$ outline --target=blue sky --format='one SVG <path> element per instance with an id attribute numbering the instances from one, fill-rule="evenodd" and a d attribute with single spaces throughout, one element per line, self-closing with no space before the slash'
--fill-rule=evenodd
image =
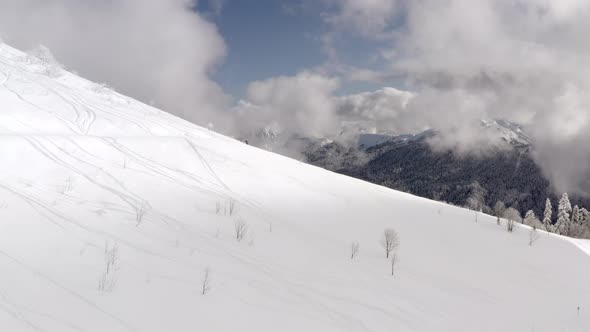
<path id="1" fill-rule="evenodd" d="M 243 97 L 248 83 L 278 76 L 290 76 L 307 69 L 314 69 L 326 64 L 331 59 L 323 49 L 322 36 L 329 32 L 329 27 L 322 18 L 321 5 L 305 6 L 305 1 L 298 2 L 283 0 L 259 0 L 253 1 L 225 0 L 219 12 L 213 13 L 212 5 L 215 1 L 200 1 L 198 8 L 199 13 L 208 13 L 208 18 L 216 25 L 228 48 L 228 53 L 223 63 L 211 77 L 220 84 L 226 92 L 237 98 Z M 371 67 L 370 56 L 379 45 L 368 40 L 353 37 L 336 41 L 339 60 L 348 64 L 363 67 Z M 343 83 L 337 93 L 345 94 L 376 89 L 384 84 L 356 81 Z"/>
<path id="2" fill-rule="evenodd" d="M 325 57 L 321 51 L 321 44 L 317 37 L 323 28 L 323 24 L 319 16 L 310 15 L 302 11 L 290 12 L 285 7 L 286 3 L 282 1 L 270 0 L 259 0 L 255 1 L 226 1 L 220 13 L 209 15 L 211 21 L 216 24 L 228 47 L 228 53 L 222 65 L 212 77 L 228 92 L 235 96 L 242 96 L 248 82 L 264 79 L 275 76 L 296 74 L 300 70 L 316 66 L 322 63 Z M 204 1 L 199 4 L 199 11 L 204 12 L 211 11 L 209 3 Z"/>

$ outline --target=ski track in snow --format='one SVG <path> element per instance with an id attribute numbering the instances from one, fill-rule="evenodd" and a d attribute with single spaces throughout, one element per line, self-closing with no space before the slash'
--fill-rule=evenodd
<path id="1" fill-rule="evenodd" d="M 42 272 L 31 267 L 16 258 L 1 250 L 0 251 L 0 256 L 4 257 L 13 263 L 26 270 L 32 274 L 41 278 L 49 284 L 68 294 L 74 298 L 79 300 L 83 304 L 88 306 L 100 313 L 104 314 L 105 318 L 107 318 L 115 321 L 129 331 L 138 331 L 123 320 L 108 312 L 104 309 L 100 307 L 95 303 L 89 300 L 83 296 L 72 290 L 62 285 L 56 281 L 42 273 Z"/>
<path id="2" fill-rule="evenodd" d="M 589 256 L 590 256 L 590 240 L 574 239 L 567 239 L 570 241 L 578 248 L 583 252 Z"/>

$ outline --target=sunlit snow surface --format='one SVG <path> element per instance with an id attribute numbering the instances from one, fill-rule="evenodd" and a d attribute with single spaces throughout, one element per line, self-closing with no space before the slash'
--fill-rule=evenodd
<path id="1" fill-rule="evenodd" d="M 5 45 L 0 47 L 0 331 L 258 331 L 590 331 L 590 245 L 585 241 L 574 241 L 543 233 L 532 247 L 528 245 L 528 229 L 519 226 L 511 235 L 491 217 L 468 211 L 408 195 L 335 174 L 245 145 L 184 121 L 61 70 L 47 70 L 47 66 Z M 401 240 L 394 277 L 379 241 L 384 228 L 395 227 Z M 118 260 L 113 270 L 114 289 L 99 291 L 99 282 L 105 270 L 105 248 L 118 247 Z M 239 218 L 250 226 L 242 242 L 235 240 L 234 224 Z M 210 291 L 201 295 L 204 270 L 209 269 Z M 358 240 L 361 252 L 351 261 L 350 244 Z"/>

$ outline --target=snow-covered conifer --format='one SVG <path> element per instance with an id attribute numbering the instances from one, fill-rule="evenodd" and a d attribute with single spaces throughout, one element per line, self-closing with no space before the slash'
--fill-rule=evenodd
<path id="1" fill-rule="evenodd" d="M 570 218 L 570 213 L 572 209 L 567 193 L 564 193 L 561 198 L 559 202 L 558 211 L 558 219 L 555 225 L 555 233 L 563 235 L 568 235 L 569 230 L 571 221 Z"/>
<path id="2" fill-rule="evenodd" d="M 544 213 L 543 224 L 546 230 L 550 232 L 553 232 L 552 217 L 552 206 L 551 202 L 549 198 L 547 198 L 546 201 Z"/>

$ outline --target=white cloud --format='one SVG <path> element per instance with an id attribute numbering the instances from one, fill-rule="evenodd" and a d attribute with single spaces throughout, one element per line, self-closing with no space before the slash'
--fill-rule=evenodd
<path id="1" fill-rule="evenodd" d="M 412 128 L 411 127 L 416 125 L 415 118 L 408 105 L 414 96 L 412 93 L 391 88 L 383 88 L 376 91 L 356 94 L 340 97 L 336 99 L 339 118 L 343 121 L 361 121 L 371 123 L 377 132 L 387 131 L 399 134 L 404 134 L 410 132 L 418 132 L 425 129 L 424 125 Z M 405 123 L 408 119 L 412 123 Z"/>
<path id="2" fill-rule="evenodd" d="M 392 22 L 396 13 L 400 5 L 400 0 L 340 0 L 335 2 L 336 10 L 330 13 L 325 13 L 324 17 L 326 21 L 338 28 L 358 32 L 365 36 L 374 36 L 384 31 Z"/>
<path id="3" fill-rule="evenodd" d="M 338 127 L 338 122 L 336 116 L 333 94 L 339 86 L 339 80 L 314 73 L 305 71 L 293 76 L 283 76 L 250 83 L 247 90 L 247 101 L 238 106 L 237 110 L 243 129 L 270 127 L 284 134 L 298 134 L 321 137 L 332 134 Z"/>
<path id="4" fill-rule="evenodd" d="M 210 79 L 209 75 L 225 56 L 226 46 L 215 25 L 193 11 L 193 0 L 120 0 L 116 1 L 68 0 L 0 0 L 0 32 L 7 43 L 22 49 L 30 49 L 40 44 L 48 46 L 59 61 L 69 68 L 94 81 L 107 82 L 118 90 L 146 102 L 154 101 L 159 106 L 170 112 L 201 124 L 226 120 L 218 110 L 224 108 L 228 100 L 219 86 Z"/>
<path id="5" fill-rule="evenodd" d="M 215 16 L 219 16 L 222 12 L 226 4 L 227 0 L 207 0 L 207 1 L 209 8 L 209 15 Z"/>

